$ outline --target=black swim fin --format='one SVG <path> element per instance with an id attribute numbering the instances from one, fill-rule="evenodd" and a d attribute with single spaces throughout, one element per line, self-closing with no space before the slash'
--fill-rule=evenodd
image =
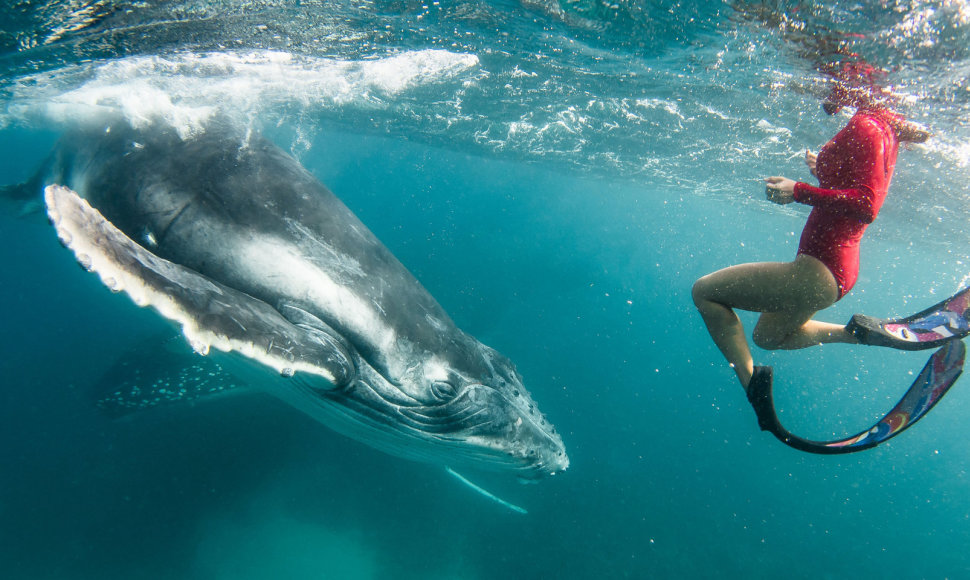
<path id="1" fill-rule="evenodd" d="M 931 356 L 908 390 L 894 407 L 871 427 L 848 437 L 830 441 L 813 441 L 791 434 L 780 422 L 774 409 L 772 390 L 772 373 L 770 367 L 756 367 L 748 388 L 748 399 L 757 415 L 760 428 L 771 433 L 783 443 L 798 450 L 819 454 L 842 454 L 860 451 L 874 447 L 897 435 L 917 422 L 933 408 L 954 384 L 962 372 L 966 356 L 966 349 L 962 341 L 950 341 Z"/>
<path id="2" fill-rule="evenodd" d="M 846 326 L 846 330 L 852 334 L 861 344 L 888 347 L 903 350 L 922 350 L 940 347 L 946 343 L 970 335 L 970 287 L 925 310 L 904 318 L 894 319 L 882 319 L 860 314 L 855 314 Z"/>
<path id="3" fill-rule="evenodd" d="M 884 329 L 884 325 L 891 321 L 862 314 L 854 314 L 845 327 L 847 332 L 851 334 L 863 345 L 888 347 L 906 350 L 917 350 L 930 347 L 922 347 L 917 343 L 911 343 L 902 338 L 898 338 L 890 334 Z"/>
<path id="4" fill-rule="evenodd" d="M 759 426 L 762 431 L 771 431 L 773 425 L 770 420 L 774 413 L 772 395 L 773 369 L 769 366 L 755 366 L 754 371 L 747 388 L 747 398 L 757 414 Z"/>

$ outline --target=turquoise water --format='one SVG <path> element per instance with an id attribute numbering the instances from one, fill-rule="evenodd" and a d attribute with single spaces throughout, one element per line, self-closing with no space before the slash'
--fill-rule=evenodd
<path id="1" fill-rule="evenodd" d="M 472 478 L 530 513 L 514 514 L 461 486 L 439 467 L 402 461 L 335 434 L 273 399 L 248 394 L 109 421 L 92 406 L 91 389 L 116 358 L 169 326 L 79 269 L 42 217 L 8 204 L 0 212 L 0 300 L 4 332 L 0 334 L 0 568 L 5 578 L 819 578 L 957 578 L 970 576 L 967 393 L 962 382 L 916 427 L 876 450 L 840 457 L 801 455 L 760 432 L 739 386 L 711 343 L 689 299 L 690 284 L 701 274 L 740 261 L 791 259 L 807 209 L 766 204 L 758 177 L 778 173 L 807 180 L 800 154 L 823 143 L 845 119 L 824 117 L 809 89 L 819 78 L 806 51 L 813 39 L 851 31 L 855 51 L 886 68 L 908 100 L 905 111 L 938 132 L 930 143 L 902 152 L 887 207 L 866 236 L 859 286 L 822 317 L 841 322 L 857 311 L 886 316 L 921 309 L 965 284 L 970 262 L 966 251 L 970 8 L 961 2 L 870 2 L 844 12 L 814 4 L 490 2 L 224 2 L 16 4 L 4 17 L 0 126 L 0 183 L 26 180 L 67 125 L 110 117 L 167 123 L 191 135 L 212 111 L 229 112 L 292 151 L 362 219 L 467 331 L 514 360 L 535 400 L 561 431 L 572 461 L 567 473 L 527 487 L 494 475 Z M 927 355 L 840 345 L 791 353 L 756 351 L 758 363 L 774 365 L 780 418 L 796 433 L 824 439 L 863 428 L 892 406 Z"/>

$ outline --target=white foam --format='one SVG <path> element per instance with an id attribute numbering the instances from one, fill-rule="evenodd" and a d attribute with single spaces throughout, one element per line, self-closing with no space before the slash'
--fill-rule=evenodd
<path id="1" fill-rule="evenodd" d="M 475 55 L 438 50 L 420 50 L 369 60 L 344 60 L 301 56 L 276 51 L 186 53 L 158 56 L 138 56 L 72 67 L 24 78 L 12 89 L 13 97 L 7 108 L 16 119 L 61 124 L 103 120 L 106 116 L 122 116 L 135 126 L 163 122 L 175 128 L 184 138 L 196 132 L 215 114 L 219 113 L 251 118 L 268 109 L 294 107 L 310 112 L 341 107 L 382 108 L 401 94 L 418 87 L 453 81 L 466 82 L 474 80 L 479 61 Z"/>
<path id="2" fill-rule="evenodd" d="M 681 111 L 679 106 L 676 102 L 667 99 L 649 98 L 636 99 L 636 105 L 648 109 L 661 109 L 673 116 L 683 120 L 685 118 Z"/>

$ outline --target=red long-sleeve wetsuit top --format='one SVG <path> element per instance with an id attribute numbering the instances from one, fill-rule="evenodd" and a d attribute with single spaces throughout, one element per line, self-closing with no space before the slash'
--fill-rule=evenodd
<path id="1" fill-rule="evenodd" d="M 853 116 L 845 127 L 822 148 L 817 157 L 816 172 L 820 185 L 816 187 L 800 182 L 794 186 L 794 200 L 813 207 L 801 236 L 798 253 L 812 256 L 825 264 L 832 273 L 838 285 L 838 298 L 843 297 L 854 285 L 858 277 L 860 240 L 866 228 L 876 217 L 887 194 L 898 152 L 898 140 L 889 120 L 895 116 L 887 111 L 860 110 Z"/>

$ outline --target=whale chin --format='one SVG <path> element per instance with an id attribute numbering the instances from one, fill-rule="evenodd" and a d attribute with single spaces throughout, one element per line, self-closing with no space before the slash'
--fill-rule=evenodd
<path id="1" fill-rule="evenodd" d="M 291 405 L 348 437 L 362 441 L 388 454 L 417 461 L 510 474 L 524 480 L 535 481 L 564 471 L 570 463 L 561 439 L 544 419 L 531 416 L 494 389 L 481 384 L 468 385 L 450 399 L 433 404 L 404 404 L 382 398 L 381 392 L 394 387 L 365 363 L 359 363 L 358 379 L 339 389 L 317 389 L 299 378 L 287 382 L 296 388 L 274 393 Z"/>

